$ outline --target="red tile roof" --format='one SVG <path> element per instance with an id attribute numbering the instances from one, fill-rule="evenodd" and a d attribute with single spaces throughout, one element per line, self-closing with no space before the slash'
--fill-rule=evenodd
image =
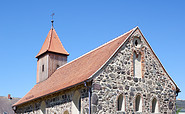
<path id="1" fill-rule="evenodd" d="M 117 38 L 116 38 L 101 46 L 78 58 L 68 63 L 57 70 L 46 80 L 42 82 L 37 84 L 21 99 L 15 104 L 14 105 L 14 106 L 19 105 L 23 103 L 27 102 L 46 95 L 52 93 L 56 92 L 80 83 L 87 80 L 105 64 L 106 62 L 115 52 L 125 40 L 135 29 L 135 28 L 133 29 Z M 47 42 L 49 41 L 44 41 Z M 40 51 L 43 52 L 45 51 Z"/>
<path id="2" fill-rule="evenodd" d="M 54 28 L 51 28 L 51 29 L 48 34 L 41 49 L 37 55 L 36 54 L 36 58 L 37 58 L 41 55 L 47 52 L 52 52 L 66 55 L 70 55 L 69 54 L 65 49 L 62 44 Z"/>
<path id="3" fill-rule="evenodd" d="M 66 64 L 57 70 L 46 80 L 42 82 L 37 84 L 21 99 L 16 103 L 12 106 L 16 106 L 30 101 L 44 96 L 73 86 L 89 79 L 108 61 L 117 50 L 124 42 L 138 27 L 136 27 L 128 32 L 112 40 L 82 56 Z M 176 91 L 179 92 L 181 91 L 172 79 L 168 74 L 161 63 L 158 58 L 153 51 L 149 44 L 148 44 L 153 53 L 156 57 L 163 68 L 176 87 Z M 42 48 L 38 55 L 35 57 L 37 57 L 46 52 L 46 51 L 43 50 L 46 49 L 44 45 L 48 42 L 47 39 L 46 39 Z M 58 40 L 60 41 L 55 31 L 54 29 L 53 31 L 56 37 L 57 36 Z M 67 51 L 64 51 L 66 55 L 68 55 Z M 50 29 L 49 35 L 52 31 Z M 148 43 L 145 38 L 144 38 L 147 43 Z M 49 38 L 49 36 L 46 37 Z"/>

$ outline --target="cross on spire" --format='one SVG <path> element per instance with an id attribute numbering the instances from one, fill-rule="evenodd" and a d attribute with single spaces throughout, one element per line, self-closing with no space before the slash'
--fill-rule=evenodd
<path id="1" fill-rule="evenodd" d="M 52 18 L 51 22 L 52 24 L 52 30 L 53 28 L 53 21 L 54 23 L 53 16 L 56 14 L 53 13 L 51 14 Z"/>

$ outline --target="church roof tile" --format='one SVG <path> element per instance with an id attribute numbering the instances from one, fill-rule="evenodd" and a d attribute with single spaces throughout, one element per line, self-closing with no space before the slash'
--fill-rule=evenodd
<path id="1" fill-rule="evenodd" d="M 27 102 L 46 95 L 52 93 L 59 91 L 72 86 L 80 83 L 87 80 L 105 64 L 106 62 L 114 53 L 125 40 L 132 32 L 135 28 L 133 29 L 117 38 L 116 38 L 101 46 L 78 58 L 72 61 L 61 67 L 57 70 L 46 80 L 37 84 L 21 99 L 15 104 L 14 105 L 14 106 L 19 105 L 23 103 Z M 41 52 L 44 52 L 44 49 L 48 49 L 46 47 L 42 47 Z M 49 41 L 44 41 L 47 42 Z M 40 53 L 39 51 L 39 53 L 38 56 Z"/>
<path id="2" fill-rule="evenodd" d="M 92 77 L 95 73 L 101 69 L 104 65 L 115 53 L 126 40 L 138 27 L 136 27 L 128 32 L 114 39 L 95 49 L 76 59 L 68 63 L 61 67 L 57 70 L 46 80 L 42 82 L 38 83 L 21 99 L 16 103 L 12 106 L 16 106 L 27 102 L 56 92 L 63 90 L 86 81 Z M 171 80 L 175 84 L 177 91 L 180 90 L 170 76 L 168 75 Z M 42 47 L 43 49 L 47 49 L 48 48 Z M 156 55 L 154 54 L 156 57 L 158 59 Z M 163 67 L 161 63 L 160 63 L 162 67 Z M 49 41 L 44 41 L 47 42 Z M 44 52 L 46 51 L 41 51 Z M 168 74 L 166 71 L 165 72 Z"/>
<path id="3" fill-rule="evenodd" d="M 52 52 L 66 55 L 70 55 L 69 54 L 65 49 L 62 44 L 54 28 L 51 28 L 47 36 L 41 49 L 37 55 L 36 54 L 36 58 L 37 58 L 41 55 L 47 52 Z"/>

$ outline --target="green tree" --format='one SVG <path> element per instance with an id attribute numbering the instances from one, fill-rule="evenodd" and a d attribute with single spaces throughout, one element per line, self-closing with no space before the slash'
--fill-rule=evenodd
<path id="1" fill-rule="evenodd" d="M 180 112 L 182 108 L 178 108 L 176 105 L 176 114 L 180 114 L 178 113 Z"/>

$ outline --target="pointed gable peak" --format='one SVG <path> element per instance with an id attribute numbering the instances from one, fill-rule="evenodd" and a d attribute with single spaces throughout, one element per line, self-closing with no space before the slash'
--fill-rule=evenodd
<path id="1" fill-rule="evenodd" d="M 40 51 L 39 52 L 36 56 L 37 59 L 40 55 L 41 55 L 47 52 L 51 52 L 61 54 L 66 55 L 68 56 L 69 54 L 65 49 L 62 44 L 54 28 L 52 27 L 49 32 Z"/>

